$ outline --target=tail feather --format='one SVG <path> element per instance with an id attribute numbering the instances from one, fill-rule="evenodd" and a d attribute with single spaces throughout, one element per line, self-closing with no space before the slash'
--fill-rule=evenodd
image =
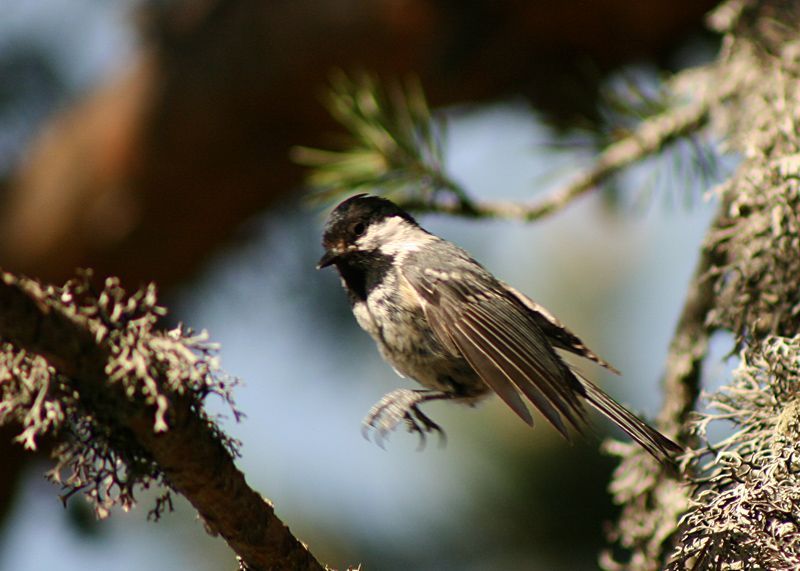
<path id="1" fill-rule="evenodd" d="M 657 460 L 661 463 L 667 465 L 674 464 L 676 456 L 684 451 L 680 446 L 643 421 L 614 400 L 590 381 L 576 374 L 585 390 L 587 401 L 595 408 L 618 426 Z"/>

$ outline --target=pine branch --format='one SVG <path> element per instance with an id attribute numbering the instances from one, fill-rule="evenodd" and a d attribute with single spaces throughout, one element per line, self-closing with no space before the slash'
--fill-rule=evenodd
<path id="1" fill-rule="evenodd" d="M 330 114 L 348 130 L 349 139 L 346 148 L 338 151 L 300 147 L 292 148 L 292 157 L 296 162 L 312 168 L 308 176 L 309 185 L 314 191 L 311 197 L 321 201 L 329 201 L 341 195 L 379 189 L 397 200 L 412 189 L 414 195 L 430 197 L 442 190 L 457 202 L 462 212 L 471 212 L 471 200 L 464 189 L 444 172 L 441 140 L 444 135 L 445 124 L 434 120 L 419 82 L 414 80 L 384 86 L 375 77 L 365 74 L 353 80 L 341 71 L 333 75 L 326 103 Z"/>
<path id="2" fill-rule="evenodd" d="M 133 505 L 135 486 L 160 483 L 185 496 L 201 515 L 211 533 L 222 535 L 249 570 L 323 571 L 323 567 L 278 518 L 269 502 L 249 486 L 234 463 L 235 446 L 203 411 L 201 399 L 211 392 L 225 392 L 225 384 L 213 375 L 213 362 L 204 354 L 196 336 L 186 336 L 179 330 L 163 333 L 153 329 L 158 312 L 153 288 L 127 297 L 112 279 L 100 294 L 93 294 L 87 280 L 75 280 L 62 288 L 44 287 L 33 281 L 2 272 L 0 282 L 0 382 L 1 386 L 0 421 L 17 420 L 27 428 L 22 438 L 32 446 L 39 434 L 50 432 L 61 442 L 57 449 L 59 464 L 56 479 L 64 469 L 72 472 L 63 483 L 72 492 L 85 491 L 102 517 L 113 504 Z M 157 505 L 157 511 L 169 503 L 167 499 Z"/>
<path id="3" fill-rule="evenodd" d="M 607 146 L 590 167 L 568 184 L 541 200 L 530 204 L 501 201 L 476 201 L 467 190 L 445 173 L 442 145 L 445 129 L 443 123 L 432 116 L 420 86 L 416 82 L 387 91 L 375 78 L 366 76 L 354 81 L 339 73 L 334 79 L 327 104 L 331 113 L 349 132 L 349 147 L 336 151 L 298 147 L 292 153 L 295 161 L 312 168 L 307 179 L 316 199 L 328 201 L 358 192 L 377 192 L 388 195 L 407 210 L 482 218 L 499 218 L 532 221 L 560 211 L 577 198 L 598 188 L 626 168 L 660 152 L 675 141 L 699 131 L 707 123 L 709 107 L 716 101 L 698 97 L 689 104 L 658 107 L 659 112 L 642 121 L 625 136 Z"/>
<path id="4" fill-rule="evenodd" d="M 626 168 L 662 151 L 667 146 L 676 140 L 696 132 L 707 123 L 709 106 L 707 101 L 699 101 L 692 104 L 664 110 L 663 114 L 647 119 L 628 135 L 607 147 L 597 158 L 589 169 L 581 173 L 571 182 L 539 201 L 531 204 L 497 201 L 470 201 L 468 210 L 459 204 L 406 200 L 401 203 L 409 209 L 427 212 L 436 212 L 473 217 L 513 219 L 525 221 L 533 221 L 560 211 L 576 199 L 598 188 L 612 177 Z"/>

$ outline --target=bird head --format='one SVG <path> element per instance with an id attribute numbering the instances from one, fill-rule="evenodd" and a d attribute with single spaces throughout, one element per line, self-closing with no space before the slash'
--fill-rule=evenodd
<path id="1" fill-rule="evenodd" d="M 350 257 L 369 252 L 379 252 L 384 255 L 391 255 L 406 245 L 419 240 L 420 235 L 430 236 L 420 228 L 412 216 L 389 200 L 368 194 L 359 194 L 349 198 L 336 206 L 329 216 L 324 230 L 322 242 L 325 252 L 317 265 L 318 269 L 346 260 Z"/>

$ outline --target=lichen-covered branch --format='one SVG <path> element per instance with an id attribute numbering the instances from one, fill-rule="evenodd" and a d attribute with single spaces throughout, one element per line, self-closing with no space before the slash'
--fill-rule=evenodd
<path id="1" fill-rule="evenodd" d="M 731 382 L 709 397 L 709 409 L 693 423 L 699 437 L 705 444 L 692 452 L 691 461 L 698 466 L 690 509 L 682 521 L 677 552 L 668 568 L 672 571 L 682 571 L 690 560 L 697 569 L 769 569 L 773 571 L 792 571 L 800 568 L 800 413 L 797 406 L 800 395 L 800 334 L 791 338 L 770 337 L 746 350 Z M 710 437 L 708 426 L 720 421 L 733 426 L 732 432 L 723 439 Z"/>
<path id="2" fill-rule="evenodd" d="M 160 313 L 153 286 L 128 297 L 115 280 L 108 280 L 104 289 L 95 293 L 84 276 L 58 289 L 3 272 L 0 289 L 0 422 L 16 421 L 24 427 L 20 439 L 29 447 L 35 447 L 37 437 L 48 432 L 59 441 L 56 451 L 58 466 L 52 475 L 63 483 L 69 494 L 82 491 L 94 502 L 98 515 L 104 516 L 114 504 L 133 505 L 136 488 L 158 482 L 185 496 L 197 510 L 211 532 L 221 535 L 250 570 L 322 571 L 323 567 L 277 517 L 268 501 L 250 487 L 233 462 L 237 444 L 226 437 L 203 409 L 202 400 L 212 392 L 228 397 L 229 382 L 217 371 L 212 348 L 203 337 L 178 329 L 165 333 L 155 326 Z M 156 507 L 155 516 L 170 503 L 166 495 Z"/>
<path id="3" fill-rule="evenodd" d="M 795 492 L 800 486 L 800 424 L 797 420 L 800 313 L 800 150 L 800 5 L 795 2 L 730 0 L 711 16 L 712 25 L 725 34 L 722 52 L 716 62 L 675 80 L 693 82 L 704 98 L 719 90 L 728 94 L 710 109 L 710 119 L 720 135 L 724 147 L 742 156 L 741 166 L 716 192 L 721 198 L 719 213 L 706 238 L 701 266 L 692 286 L 670 352 L 665 378 L 668 393 L 660 418 L 662 426 L 692 443 L 684 460 L 687 482 L 680 488 L 646 471 L 635 472 L 636 452 L 618 449 L 625 458 L 612 486 L 618 501 L 625 504 L 615 537 L 632 552 L 626 561 L 604 560 L 605 568 L 638 571 L 661 569 L 797 569 L 799 562 L 800 496 Z M 689 415 L 710 330 L 731 331 L 742 363 L 720 390 L 703 395 L 708 407 Z M 717 423 L 724 427 L 721 438 L 707 429 Z"/>

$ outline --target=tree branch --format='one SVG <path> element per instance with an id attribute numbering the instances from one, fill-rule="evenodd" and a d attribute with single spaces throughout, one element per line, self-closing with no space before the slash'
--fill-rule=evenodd
<path id="1" fill-rule="evenodd" d="M 141 448 L 137 456 L 148 456 L 161 472 L 171 488 L 185 496 L 201 515 L 211 532 L 220 534 L 250 570 L 320 571 L 324 568 L 278 518 L 269 502 L 247 485 L 243 474 L 235 466 L 231 452 L 220 438 L 216 425 L 203 414 L 196 392 L 175 389 L 174 371 L 150 361 L 147 372 L 153 375 L 161 395 L 169 399 L 163 427 L 158 422 L 160 401 L 158 397 L 144 398 L 127 383 L 110 377 L 118 351 L 98 321 L 60 299 L 68 300 L 70 294 L 4 273 L 0 282 L 0 340 L 12 343 L 16 349 L 41 355 L 55 368 L 84 407 L 120 432 L 127 432 Z M 4 370 L 0 361 L 0 375 L 16 375 L 17 371 Z M 157 338 L 150 339 L 138 338 L 137 343 L 144 344 Z"/>
<path id="2" fill-rule="evenodd" d="M 604 565 L 607 570 L 652 571 L 658 569 L 797 569 L 800 555 L 796 522 L 800 519 L 798 484 L 797 364 L 800 353 L 797 313 L 800 302 L 799 223 L 797 110 L 800 99 L 800 66 L 796 57 L 800 7 L 795 3 L 765 1 L 757 2 L 726 1 L 711 17 L 711 21 L 725 36 L 719 60 L 691 76 L 695 83 L 720 94 L 710 116 L 720 129 L 725 150 L 738 152 L 742 162 L 736 172 L 715 191 L 722 198 L 716 219 L 706 235 L 701 258 L 668 357 L 664 380 L 667 397 L 659 418 L 663 427 L 691 445 L 683 459 L 686 481 L 680 488 L 642 467 L 635 451 L 617 448 L 624 459 L 611 486 L 617 502 L 625 506 L 614 536 L 632 554 L 626 562 L 613 561 L 607 553 Z M 739 365 L 717 390 L 708 389 L 705 406 L 689 416 L 700 388 L 700 375 L 711 331 L 731 331 L 741 352 Z M 722 439 L 708 430 L 723 422 L 726 435 Z M 783 522 L 793 522 L 779 533 L 774 532 Z"/>
<path id="3" fill-rule="evenodd" d="M 669 109 L 663 113 L 644 121 L 630 134 L 607 147 L 598 157 L 591 168 L 580 174 L 571 182 L 540 201 L 529 204 L 500 201 L 475 201 L 448 203 L 415 199 L 397 201 L 404 207 L 412 210 L 482 218 L 518 219 L 524 221 L 533 221 L 559 211 L 577 198 L 595 189 L 614 175 L 631 165 L 662 150 L 673 141 L 697 131 L 706 124 L 711 102 L 704 97 L 693 103 Z"/>

